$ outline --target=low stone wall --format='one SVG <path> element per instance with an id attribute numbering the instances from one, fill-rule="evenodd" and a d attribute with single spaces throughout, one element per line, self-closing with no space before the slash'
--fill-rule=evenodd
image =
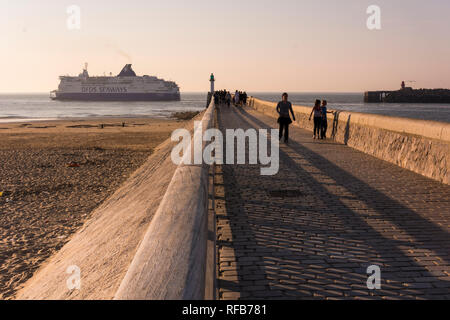
<path id="1" fill-rule="evenodd" d="M 441 122 L 410 119 L 352 112 L 339 111 L 334 114 L 328 114 L 328 128 L 327 135 L 336 141 L 371 155 L 446 184 L 450 184 L 450 124 Z M 302 128 L 313 131 L 313 120 L 309 121 L 309 116 L 312 108 L 303 106 L 293 106 L 296 120 L 294 124 Z M 277 118 L 276 103 L 269 102 L 254 98 L 250 98 L 249 105 L 253 108 L 267 115 Z"/>
<path id="2" fill-rule="evenodd" d="M 34 274 L 17 294 L 16 298 L 20 300 L 61 300 L 75 299 L 79 300 L 142 299 L 193 299 L 210 298 L 207 293 L 211 291 L 211 275 L 205 274 L 211 267 L 211 262 L 206 260 L 207 248 L 207 234 L 208 170 L 207 166 L 187 166 L 174 164 L 171 158 L 172 149 L 179 143 L 169 138 L 157 148 L 149 158 L 121 187 L 93 212 L 91 217 L 79 231 Z M 210 127 L 214 104 L 205 112 L 180 127 L 194 133 L 194 121 L 202 121 L 203 128 Z M 72 267 L 76 267 L 79 272 L 81 289 L 68 289 L 77 274 Z"/>
<path id="3" fill-rule="evenodd" d="M 209 165 L 203 164 L 184 164 L 188 161 L 183 161 L 178 167 L 136 253 L 120 286 L 114 297 L 119 300 L 199 300 L 205 298 L 208 282 L 205 277 L 207 272 L 208 209 Z M 213 127 L 215 107 L 213 100 L 202 118 L 202 126 L 195 129 L 194 134 L 200 142 L 205 130 Z M 187 151 L 184 157 L 189 157 L 193 163 L 193 153 Z"/>

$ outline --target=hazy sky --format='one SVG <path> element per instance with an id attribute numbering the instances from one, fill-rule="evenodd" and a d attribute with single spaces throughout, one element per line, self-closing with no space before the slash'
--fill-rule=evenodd
<path id="1" fill-rule="evenodd" d="M 249 91 L 358 91 L 399 88 L 401 80 L 415 80 L 414 87 L 450 87 L 450 0 L 444 0 L 253 0 L 227 1 L 169 0 L 160 1 L 146 0 L 71 0 L 0 0 L 0 92 L 47 92 L 57 88 L 59 75 L 67 74 L 76 75 L 81 71 L 84 62 L 88 62 L 90 75 L 117 74 L 125 63 L 132 63 L 137 75 L 150 74 L 176 81 L 183 91 L 208 91 L 209 73 L 214 72 L 217 79 L 216 88 L 241 89 Z M 381 30 L 371 31 L 365 26 L 368 16 L 366 12 L 368 5 L 378 5 L 381 9 Z M 67 28 L 67 8 L 72 4 L 81 8 L 81 29 L 72 31 Z"/>

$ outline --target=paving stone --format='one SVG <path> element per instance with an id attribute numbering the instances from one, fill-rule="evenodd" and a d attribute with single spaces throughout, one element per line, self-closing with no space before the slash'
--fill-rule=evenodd
<path id="1" fill-rule="evenodd" d="M 260 172 L 261 164 L 228 164 L 217 166 L 216 193 L 215 207 L 217 220 L 219 297 L 225 299 L 437 299 L 450 297 L 450 187 L 330 140 L 313 140 L 310 132 L 291 125 L 289 146 L 281 142 L 279 172 L 274 176 L 262 176 Z M 220 130 L 240 128 L 268 129 L 277 127 L 276 120 L 250 109 L 222 108 L 218 116 Z M 381 267 L 381 290 L 368 290 L 366 282 L 368 277 L 367 269 L 371 264 Z M 276 197 L 280 190 L 295 190 L 295 196 Z M 329 136 L 333 130 L 332 123 L 329 123 Z"/>

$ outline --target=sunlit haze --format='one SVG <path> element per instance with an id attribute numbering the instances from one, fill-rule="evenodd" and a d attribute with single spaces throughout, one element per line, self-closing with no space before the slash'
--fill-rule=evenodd
<path id="1" fill-rule="evenodd" d="M 321 0 L 294 0 L 266 1 L 260 0 L 230 1 L 169 1 L 105 1 L 0 0 L 1 59 L 0 92 L 48 92 L 57 88 L 59 75 L 80 73 L 86 61 L 90 75 L 117 74 L 125 63 L 132 63 L 137 75 L 149 74 L 178 82 L 182 91 L 208 91 L 209 74 L 213 71 L 217 79 L 216 88 L 241 89 L 249 91 L 287 91 L 356 92 L 381 89 L 398 89 L 402 80 L 416 82 L 406 83 L 414 87 L 439 88 L 450 88 L 450 0 L 415 0 L 403 1 L 381 0 Z M 381 9 L 381 30 L 369 30 L 365 24 L 369 16 L 366 12 L 369 5 L 378 5 Z M 77 5 L 81 10 L 81 29 L 71 30 L 66 26 L 69 15 L 66 11 L 69 5 Z"/>

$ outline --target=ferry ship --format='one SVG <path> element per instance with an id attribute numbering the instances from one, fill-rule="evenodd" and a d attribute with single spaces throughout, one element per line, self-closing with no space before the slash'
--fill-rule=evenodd
<path id="1" fill-rule="evenodd" d="M 87 65 L 86 63 L 83 72 L 77 76 L 60 76 L 60 83 L 57 90 L 50 92 L 50 98 L 54 100 L 74 100 L 97 101 L 175 101 L 180 100 L 180 94 L 178 85 L 172 81 L 166 81 L 153 76 L 143 75 L 145 76 L 137 76 L 133 70 L 131 64 L 126 64 L 117 76 L 96 76 L 90 77 L 87 70 Z"/>

